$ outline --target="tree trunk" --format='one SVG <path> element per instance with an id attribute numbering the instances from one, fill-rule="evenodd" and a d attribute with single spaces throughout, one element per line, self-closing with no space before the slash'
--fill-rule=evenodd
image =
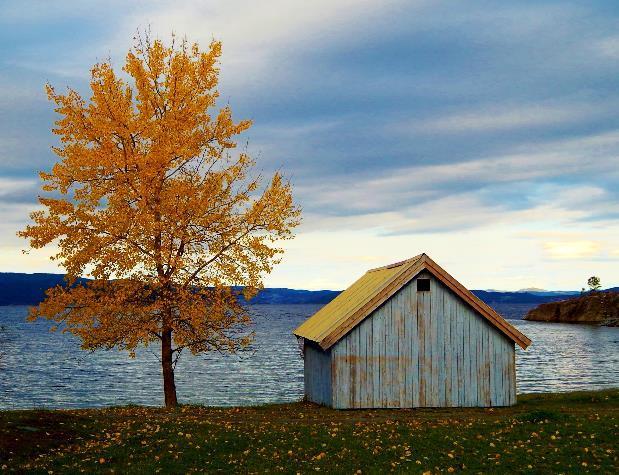
<path id="1" fill-rule="evenodd" d="M 174 376 L 174 371 L 172 361 L 172 330 L 168 328 L 163 330 L 161 339 L 162 343 L 162 351 L 161 356 L 164 390 L 165 406 L 168 408 L 172 408 L 177 406 L 177 397 Z"/>

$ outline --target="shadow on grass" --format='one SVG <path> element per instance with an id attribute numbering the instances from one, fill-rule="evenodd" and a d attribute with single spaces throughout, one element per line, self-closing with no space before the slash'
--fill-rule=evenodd
<path id="1" fill-rule="evenodd" d="M 0 412 L 0 464 L 12 458 L 27 458 L 33 455 L 48 451 L 66 444 L 81 440 L 88 436 L 93 423 L 90 418 L 61 411 L 45 410 L 33 410 L 31 411 L 12 411 Z"/>

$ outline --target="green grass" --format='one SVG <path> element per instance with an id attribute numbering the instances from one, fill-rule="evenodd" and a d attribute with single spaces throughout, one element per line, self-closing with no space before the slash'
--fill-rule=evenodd
<path id="1" fill-rule="evenodd" d="M 303 403 L 242 408 L 212 408 L 196 406 L 183 406 L 173 411 L 135 406 L 93 410 L 53 411 L 0 411 L 0 468 L 9 471 L 50 473 L 65 472 L 168 473 L 209 472 L 271 473 L 276 472 L 380 473 L 389 472 L 411 473 L 468 471 L 489 473 L 619 473 L 619 389 L 605 391 L 520 396 L 518 405 L 510 408 L 478 409 L 371 410 L 338 411 Z"/>

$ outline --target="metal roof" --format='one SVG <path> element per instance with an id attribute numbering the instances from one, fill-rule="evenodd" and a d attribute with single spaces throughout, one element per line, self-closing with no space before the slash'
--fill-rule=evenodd
<path id="1" fill-rule="evenodd" d="M 422 255 L 388 266 L 370 270 L 334 299 L 309 318 L 295 330 L 294 334 L 319 343 L 329 335 L 331 331 L 347 321 L 353 314 L 367 303 L 406 268 L 418 260 Z"/>
<path id="2" fill-rule="evenodd" d="M 293 333 L 297 336 L 316 342 L 324 349 L 329 348 L 422 271 L 427 270 L 448 287 L 494 326 L 522 348 L 526 348 L 531 342 L 528 338 L 511 325 L 494 310 L 471 293 L 425 254 L 421 254 L 410 259 L 368 271 L 348 288 L 300 325 Z"/>

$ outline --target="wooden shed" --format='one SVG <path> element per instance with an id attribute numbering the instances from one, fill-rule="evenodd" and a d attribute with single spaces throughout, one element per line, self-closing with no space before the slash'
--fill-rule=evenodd
<path id="1" fill-rule="evenodd" d="M 347 289 L 299 326 L 293 333 L 303 342 L 305 396 L 310 401 L 340 409 L 361 408 L 470 407 L 508 406 L 516 403 L 515 344 L 525 348 L 530 344 L 530 340 L 469 291 L 425 254 L 410 259 L 368 271 Z"/>

